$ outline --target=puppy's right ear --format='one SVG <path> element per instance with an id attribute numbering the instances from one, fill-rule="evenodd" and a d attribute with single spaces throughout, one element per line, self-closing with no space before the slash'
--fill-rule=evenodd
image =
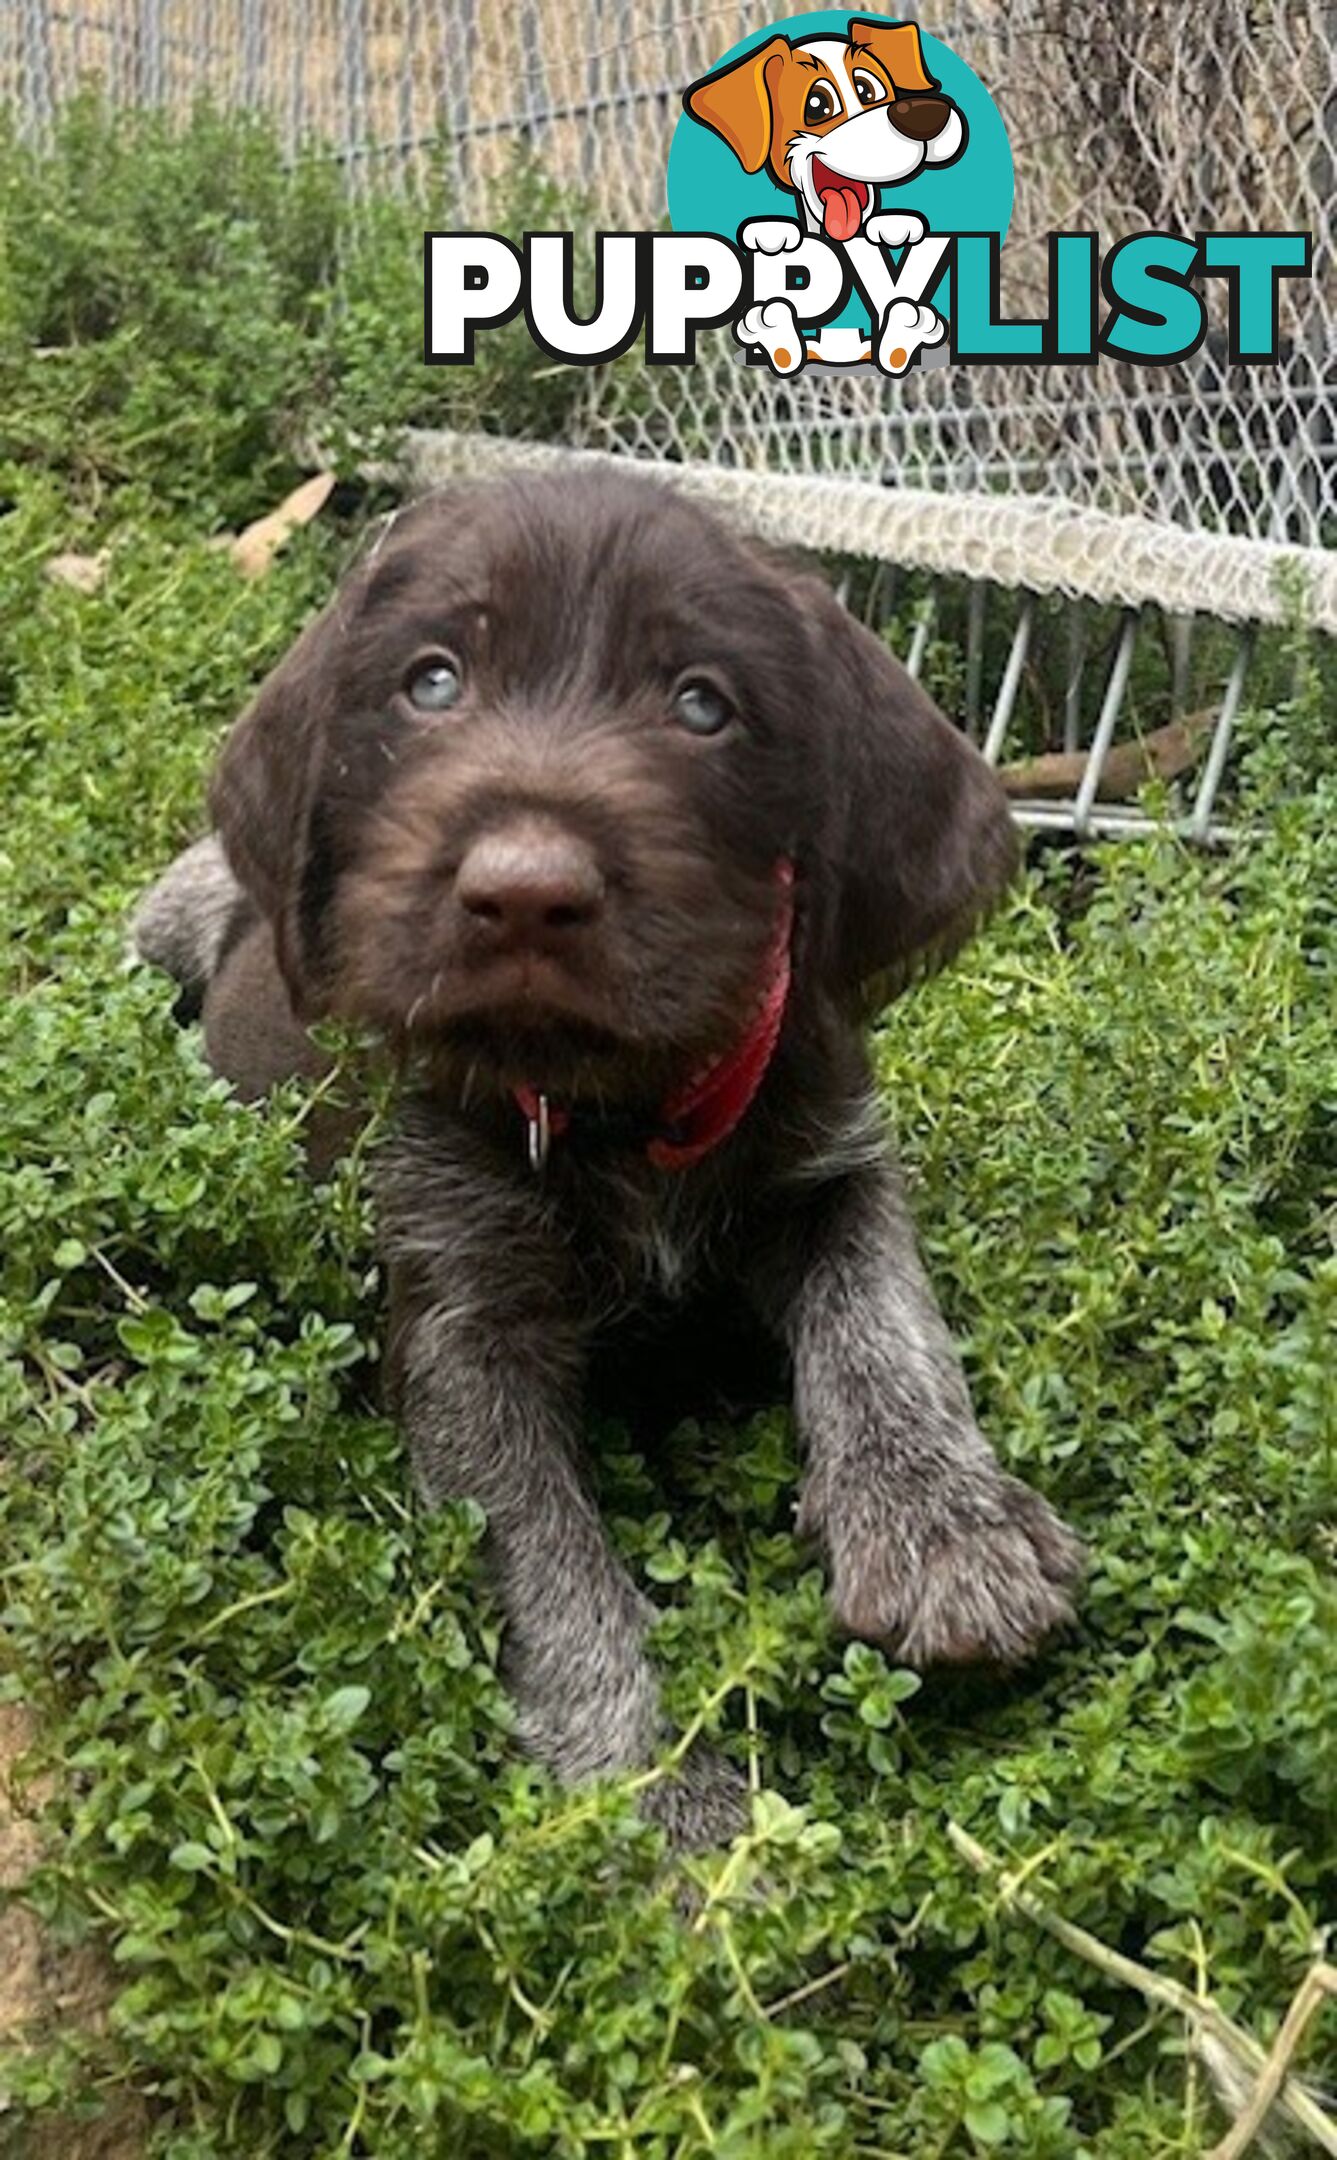
<path id="1" fill-rule="evenodd" d="M 311 623 L 268 677 L 227 738 L 209 787 L 209 806 L 230 865 L 239 882 L 273 926 L 277 956 L 296 1011 L 304 1017 L 315 1017 L 321 1008 L 313 978 L 309 910 L 304 905 L 309 870 L 311 810 L 321 708 L 328 694 L 323 656 L 333 629 L 331 609 Z"/>
<path id="2" fill-rule="evenodd" d="M 775 86 L 792 50 L 787 39 L 778 34 L 725 67 L 689 86 L 683 95 L 687 111 L 723 138 L 748 173 L 759 172 L 770 154 L 773 136 L 773 102 Z"/>
<path id="3" fill-rule="evenodd" d="M 946 961 L 997 903 L 1019 864 L 1019 845 L 1008 799 L 996 774 L 878 639 L 846 613 L 823 583 L 807 576 L 793 588 L 816 640 L 830 752 L 830 822 L 826 829 L 827 963 L 832 983 L 870 1011 L 896 994 L 916 973 Z"/>

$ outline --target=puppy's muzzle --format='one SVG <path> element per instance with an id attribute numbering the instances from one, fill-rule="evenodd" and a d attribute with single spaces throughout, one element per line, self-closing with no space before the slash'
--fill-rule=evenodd
<path id="1" fill-rule="evenodd" d="M 895 99 L 887 109 L 890 122 L 897 132 L 914 141 L 925 142 L 935 139 L 947 125 L 952 108 L 948 100 L 928 94 L 916 94 Z"/>
<path id="2" fill-rule="evenodd" d="M 588 931 L 598 922 L 603 910 L 606 883 L 591 848 L 577 835 L 544 819 L 522 818 L 483 833 L 470 844 L 455 875 L 455 898 L 476 949 L 496 953 L 539 953 L 572 957 Z"/>

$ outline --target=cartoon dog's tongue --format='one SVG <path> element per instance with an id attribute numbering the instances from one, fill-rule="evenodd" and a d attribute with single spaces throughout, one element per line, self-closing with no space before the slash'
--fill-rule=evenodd
<path id="1" fill-rule="evenodd" d="M 813 160 L 812 177 L 822 208 L 823 227 L 828 239 L 837 242 L 846 242 L 857 235 L 862 214 L 869 201 L 869 190 L 864 182 L 850 179 L 836 172 L 819 157 Z"/>
<path id="2" fill-rule="evenodd" d="M 823 190 L 821 195 L 824 230 L 828 238 L 837 242 L 845 242 L 853 238 L 859 230 L 861 203 L 861 197 L 854 187 L 847 185 Z"/>

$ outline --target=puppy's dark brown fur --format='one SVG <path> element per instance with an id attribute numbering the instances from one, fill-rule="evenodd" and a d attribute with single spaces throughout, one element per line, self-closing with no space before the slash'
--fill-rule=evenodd
<path id="1" fill-rule="evenodd" d="M 661 1737 L 656 1688 L 642 1645 L 646 1607 L 609 1548 L 580 1471 L 581 1395 L 590 1357 L 622 1331 L 703 1294 L 751 1307 L 789 1353 L 806 1468 L 799 1520 L 828 1552 L 838 1620 L 908 1658 L 1022 1657 L 1066 1611 L 1079 1548 L 1044 1502 L 1002 1472 L 977 1429 L 880 1134 L 858 1022 L 876 978 L 892 985 L 955 947 L 1008 881 L 1016 851 L 997 781 L 876 640 L 846 617 L 821 582 L 773 559 L 685 501 L 638 478 L 565 476 L 453 489 L 403 515 L 266 683 L 225 747 L 211 796 L 223 849 L 242 890 L 228 936 L 217 937 L 217 859 L 210 868 L 204 1012 L 211 1055 L 253 1095 L 303 1060 L 301 1021 L 334 1013 L 374 1023 L 405 1060 L 404 1107 L 379 1175 L 380 1221 L 392 1279 L 392 1371 L 419 1481 L 430 1498 L 469 1493 L 485 1506 L 523 1732 L 533 1750 L 568 1778 L 646 1761 Z M 780 924 L 782 868 L 793 866 L 792 980 L 778 1046 L 746 1115 L 694 1168 L 658 1168 L 645 1151 L 666 1099 L 746 1031 Z M 676 1837 L 716 1836 L 737 1812 L 731 1773 L 702 1755 L 656 1801 Z M 190 980 L 186 858 L 140 910 L 140 946 Z M 572 1117 L 536 1176 L 515 1089 L 540 1089 Z M 454 704 L 426 713 L 415 685 L 447 663 Z"/>

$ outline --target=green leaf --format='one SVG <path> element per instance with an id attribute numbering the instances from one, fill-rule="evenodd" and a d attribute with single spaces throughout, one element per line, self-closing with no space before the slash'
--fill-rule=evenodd
<path id="1" fill-rule="evenodd" d="M 978 2144 L 991 2147 L 1007 2143 L 1011 2134 L 1011 2125 L 1007 2110 L 998 2102 L 986 2101 L 973 2103 L 965 2109 L 963 2119 L 966 2128 Z"/>
<path id="2" fill-rule="evenodd" d="M 350 1730 L 364 1714 L 371 1700 L 371 1689 L 362 1685 L 345 1685 L 326 1697 L 323 1707 L 325 1720 L 333 1730 L 341 1732 Z"/>
<path id="3" fill-rule="evenodd" d="M 208 1846 L 194 1840 L 186 1840 L 175 1845 L 169 1854 L 169 1864 L 188 1872 L 203 1872 L 213 1869 L 217 1863 L 217 1855 Z"/>

